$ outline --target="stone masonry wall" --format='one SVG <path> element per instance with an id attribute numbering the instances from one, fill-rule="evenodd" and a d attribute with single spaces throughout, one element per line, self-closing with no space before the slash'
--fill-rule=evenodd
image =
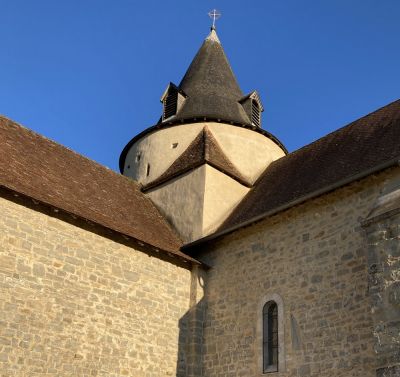
<path id="1" fill-rule="evenodd" d="M 261 376 L 261 347 L 262 338 L 260 324 L 263 298 L 277 294 L 283 299 L 284 361 L 285 367 L 270 376 L 289 377 L 374 377 L 376 360 L 374 345 L 370 297 L 368 291 L 367 250 L 365 235 L 360 223 L 367 215 L 381 188 L 384 180 L 391 177 L 392 169 L 345 187 L 236 232 L 220 240 L 212 247 L 199 252 L 196 257 L 211 265 L 205 287 L 206 320 L 204 327 L 203 377 Z"/>
<path id="2" fill-rule="evenodd" d="M 138 377 L 181 376 L 185 374 L 184 348 L 185 338 L 185 324 L 181 320 L 189 309 L 190 291 L 190 270 L 154 257 L 60 220 L 7 200 L 0 197 L 0 376 L 30 377 L 35 376 L 133 376 Z"/>
<path id="3" fill-rule="evenodd" d="M 369 290 L 371 297 L 371 302 L 374 324 L 373 332 L 375 340 L 375 349 L 377 361 L 377 377 L 400 377 L 400 240 L 400 220 L 399 209 L 397 209 L 397 213 L 380 218 L 382 215 L 366 224 L 366 229 L 368 244 L 368 254 Z"/>

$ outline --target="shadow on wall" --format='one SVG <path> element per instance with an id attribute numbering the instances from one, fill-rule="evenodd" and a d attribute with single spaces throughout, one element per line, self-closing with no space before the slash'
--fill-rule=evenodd
<path id="1" fill-rule="evenodd" d="M 205 276 L 206 272 L 200 266 L 194 266 L 191 272 L 190 303 L 189 309 L 179 321 L 179 332 L 176 377 L 198 377 L 202 375 L 202 361 L 203 325 L 205 317 L 206 304 L 204 296 L 205 288 Z"/>

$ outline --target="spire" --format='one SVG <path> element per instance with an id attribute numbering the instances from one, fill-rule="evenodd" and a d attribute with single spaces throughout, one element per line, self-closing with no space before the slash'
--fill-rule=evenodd
<path id="1" fill-rule="evenodd" d="M 203 119 L 218 120 L 243 124 L 251 124 L 251 120 L 242 106 L 239 102 L 243 96 L 243 94 L 227 59 L 215 29 L 215 27 L 211 27 L 211 31 L 205 40 L 197 53 L 178 87 L 181 92 L 186 96 L 185 100 L 180 107 L 178 107 L 175 115 L 167 121 L 198 119 Z"/>
<path id="2" fill-rule="evenodd" d="M 209 34 L 206 39 L 207 40 L 213 42 L 215 42 L 220 44 L 220 41 L 218 37 L 216 32 L 215 27 L 211 27 L 211 30 Z"/>

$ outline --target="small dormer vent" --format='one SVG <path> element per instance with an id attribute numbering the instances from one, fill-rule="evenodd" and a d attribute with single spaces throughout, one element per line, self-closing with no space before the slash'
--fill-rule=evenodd
<path id="1" fill-rule="evenodd" d="M 257 92 L 258 91 L 254 91 L 239 100 L 239 101 L 246 113 L 252 125 L 261 128 L 261 114 L 264 110 L 259 96 Z"/>
<path id="2" fill-rule="evenodd" d="M 177 91 L 173 91 L 171 90 L 167 95 L 164 100 L 163 103 L 163 120 L 164 120 L 176 114 L 177 111 L 178 93 Z"/>
<path id="3" fill-rule="evenodd" d="M 251 120 L 252 124 L 258 127 L 262 126 L 261 125 L 261 114 L 259 105 L 257 101 L 255 100 L 253 100 L 251 101 L 252 105 L 251 116 Z"/>
<path id="4" fill-rule="evenodd" d="M 177 114 L 183 103 L 186 97 L 186 96 L 177 86 L 172 83 L 170 83 L 162 96 L 161 101 L 163 104 L 163 114 L 162 119 L 163 121 Z"/>

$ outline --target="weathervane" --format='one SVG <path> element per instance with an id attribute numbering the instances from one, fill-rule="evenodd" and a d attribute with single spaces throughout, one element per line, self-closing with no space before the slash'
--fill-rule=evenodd
<path id="1" fill-rule="evenodd" d="M 221 17 L 221 13 L 218 10 L 214 9 L 208 13 L 209 16 L 213 21 L 211 29 L 214 30 L 215 30 L 215 24 L 216 20 L 220 18 Z"/>

